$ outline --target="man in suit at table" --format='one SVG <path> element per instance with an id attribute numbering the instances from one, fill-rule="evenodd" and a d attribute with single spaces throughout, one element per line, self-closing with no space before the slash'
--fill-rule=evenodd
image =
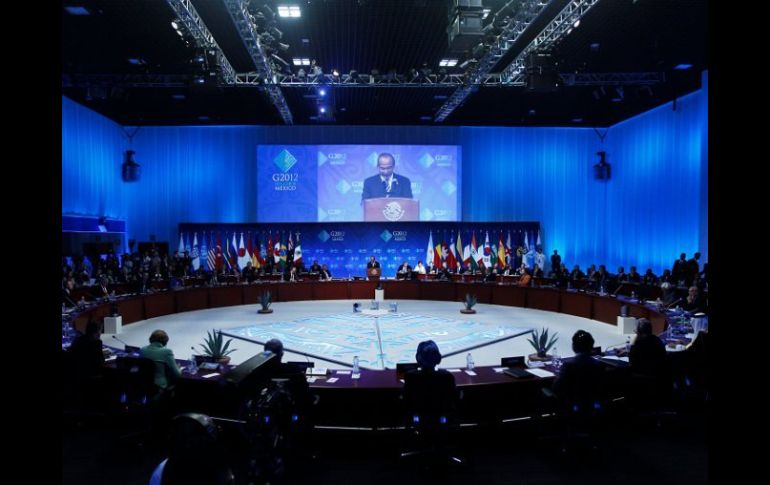
<path id="1" fill-rule="evenodd" d="M 375 256 L 371 256 L 370 260 L 371 261 L 367 262 L 367 269 L 380 268 L 380 264 L 375 258 Z"/>
<path id="2" fill-rule="evenodd" d="M 329 280 L 331 280 L 331 273 L 326 264 L 324 264 L 319 272 L 320 280 L 324 281 Z"/>
<path id="3" fill-rule="evenodd" d="M 362 202 L 367 199 L 376 198 L 389 198 L 394 197 L 409 198 L 413 198 L 411 187 L 411 182 L 407 177 L 400 175 L 394 174 L 395 159 L 392 154 L 384 152 L 379 155 L 377 162 L 378 174 L 365 179 L 362 194 Z"/>

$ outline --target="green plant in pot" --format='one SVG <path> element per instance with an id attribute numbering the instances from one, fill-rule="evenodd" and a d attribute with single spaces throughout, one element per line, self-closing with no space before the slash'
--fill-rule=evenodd
<path id="1" fill-rule="evenodd" d="M 477 312 L 473 308 L 477 302 L 477 299 L 475 295 L 466 292 L 464 303 L 465 308 L 461 310 L 462 313 L 466 313 L 471 314 Z"/>
<path id="2" fill-rule="evenodd" d="M 272 297 L 271 292 L 268 290 L 264 292 L 259 296 L 259 302 L 262 308 L 257 313 L 271 313 L 274 311 L 269 308 L 272 302 Z"/>
<path id="3" fill-rule="evenodd" d="M 532 333 L 531 337 L 527 339 L 536 351 L 536 357 L 540 359 L 547 359 L 547 353 L 555 344 L 558 340 L 557 333 L 552 334 L 549 339 L 549 330 L 544 327 L 541 331 L 535 330 Z"/>
<path id="4" fill-rule="evenodd" d="M 233 339 L 224 340 L 223 334 L 219 331 L 213 330 L 207 332 L 207 336 L 202 344 L 200 345 L 203 351 L 204 360 L 209 361 L 227 364 L 230 360 L 229 354 L 238 349 L 229 349 Z"/>

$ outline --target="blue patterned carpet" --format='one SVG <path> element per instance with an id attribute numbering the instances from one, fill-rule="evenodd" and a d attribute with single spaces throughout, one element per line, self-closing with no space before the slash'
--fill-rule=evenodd
<path id="1" fill-rule="evenodd" d="M 330 315 L 304 318 L 292 321 L 277 322 L 223 329 L 225 335 L 261 344 L 275 337 L 282 341 L 286 350 L 347 365 L 352 363 L 354 356 L 358 356 L 361 367 L 372 369 L 395 368 L 397 363 L 414 362 L 415 349 L 420 341 L 431 339 L 436 341 L 443 355 L 447 356 L 494 343 L 528 334 L 533 329 L 502 324 L 494 325 L 406 313 L 390 313 L 376 317 L 359 313 L 342 313 Z"/>

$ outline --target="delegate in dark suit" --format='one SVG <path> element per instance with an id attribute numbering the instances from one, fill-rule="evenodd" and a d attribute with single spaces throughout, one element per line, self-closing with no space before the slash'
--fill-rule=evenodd
<path id="1" fill-rule="evenodd" d="M 413 198 L 410 180 L 404 176 L 393 174 L 389 188 L 387 181 L 382 179 L 381 175 L 376 175 L 365 179 L 362 195 L 362 200 L 373 198 L 389 198 L 394 197 Z"/>
<path id="2" fill-rule="evenodd" d="M 411 183 L 408 177 L 394 174 L 395 158 L 392 154 L 383 152 L 379 155 L 377 162 L 378 174 L 365 179 L 362 195 L 362 200 L 373 198 L 393 197 L 412 198 Z"/>

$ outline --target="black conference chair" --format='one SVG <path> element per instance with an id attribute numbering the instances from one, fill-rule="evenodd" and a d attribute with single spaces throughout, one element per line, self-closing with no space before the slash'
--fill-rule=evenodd
<path id="1" fill-rule="evenodd" d="M 185 413 L 174 417 L 171 423 L 171 430 L 168 451 L 168 457 L 157 466 L 150 479 L 150 485 L 234 485 L 236 480 L 230 465 L 230 457 L 221 443 L 219 430 L 211 418 L 205 415 L 196 413 Z"/>
<path id="2" fill-rule="evenodd" d="M 460 398 L 454 383 L 454 377 L 446 372 L 426 372 L 422 370 L 412 370 L 405 374 L 403 398 L 406 421 L 406 428 L 413 448 L 400 454 L 402 458 L 415 457 L 430 466 L 444 466 L 450 464 L 463 464 L 464 460 L 452 453 L 451 448 L 452 434 L 457 427 L 456 416 L 457 403 Z"/>
<path id="3" fill-rule="evenodd" d="M 155 415 L 157 407 L 156 401 L 160 391 L 154 382 L 155 374 L 155 363 L 149 359 L 137 357 L 119 357 L 116 361 L 115 384 L 115 393 L 118 409 L 116 418 L 121 427 L 130 431 L 126 434 L 121 436 L 121 439 L 137 438 L 140 442 L 144 436 L 150 434 L 153 430 L 156 419 Z"/>
<path id="4" fill-rule="evenodd" d="M 578 376 L 571 384 L 562 390 L 562 395 L 556 395 L 551 388 L 543 388 L 542 392 L 546 399 L 543 408 L 551 411 L 555 417 L 555 431 L 549 438 L 556 438 L 561 453 L 582 453 L 587 451 L 592 452 L 599 450 L 608 415 L 609 401 L 607 390 L 610 374 L 603 369 L 599 371 Z"/>

